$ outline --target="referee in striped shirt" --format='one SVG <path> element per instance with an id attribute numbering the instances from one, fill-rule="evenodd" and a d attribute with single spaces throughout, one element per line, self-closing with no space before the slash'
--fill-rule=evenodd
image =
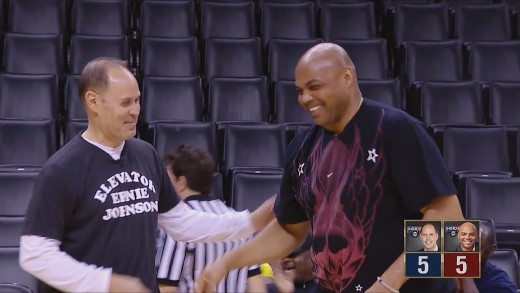
<path id="1" fill-rule="evenodd" d="M 158 234 L 158 248 L 156 257 L 157 273 L 158 282 L 161 293 L 170 292 L 189 292 L 193 291 L 195 280 L 204 267 L 220 257 L 226 252 L 243 243 L 248 239 L 230 242 L 208 243 L 189 243 L 175 241 L 161 230 Z M 210 154 L 196 147 L 188 145 L 182 145 L 164 157 L 169 177 L 177 194 L 186 202 L 188 206 L 195 210 L 220 214 L 232 209 L 220 200 L 215 199 L 208 195 L 211 188 L 212 176 L 215 169 L 215 162 Z M 217 292 L 267 292 L 266 285 L 260 273 L 260 268 L 257 265 L 230 271 L 217 288 Z"/>

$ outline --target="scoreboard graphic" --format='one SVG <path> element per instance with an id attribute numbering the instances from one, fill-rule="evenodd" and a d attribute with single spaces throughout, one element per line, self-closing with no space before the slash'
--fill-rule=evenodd
<path id="1" fill-rule="evenodd" d="M 480 278 L 480 223 L 478 220 L 458 221 L 435 221 L 405 220 L 404 227 L 406 276 L 410 278 Z"/>

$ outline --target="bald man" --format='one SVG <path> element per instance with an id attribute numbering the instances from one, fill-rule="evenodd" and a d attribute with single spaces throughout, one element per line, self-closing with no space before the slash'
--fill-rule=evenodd
<path id="1" fill-rule="evenodd" d="M 281 188 L 275 204 L 276 219 L 251 241 L 232 251 L 207 268 L 198 280 L 196 290 L 211 292 L 227 270 L 278 259 L 288 254 L 302 243 L 311 227 L 312 239 L 311 255 L 322 292 L 430 292 L 450 292 L 441 279 L 406 280 L 402 232 L 404 219 L 422 219 L 431 221 L 445 219 L 463 219 L 456 191 L 437 148 L 422 123 L 400 110 L 363 98 L 358 86 L 355 67 L 348 55 L 340 46 L 324 42 L 311 48 L 300 58 L 295 70 L 295 85 L 300 105 L 311 115 L 315 125 L 292 141 L 287 151 Z M 450 284 L 456 289 L 455 281 Z"/>
<path id="2" fill-rule="evenodd" d="M 463 252 L 479 252 L 479 244 L 476 240 L 478 239 L 477 228 L 473 223 L 469 222 L 464 222 L 459 228 L 458 235 L 459 243 L 454 251 Z"/>
<path id="3" fill-rule="evenodd" d="M 430 224 L 426 224 L 422 226 L 420 236 L 421 242 L 422 240 L 423 248 L 419 251 L 428 252 L 435 252 L 439 251 L 439 248 L 437 242 L 438 238 L 438 234 L 434 225 Z"/>

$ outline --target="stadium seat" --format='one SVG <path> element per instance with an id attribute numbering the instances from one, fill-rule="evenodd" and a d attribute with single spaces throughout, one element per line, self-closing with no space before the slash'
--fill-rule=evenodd
<path id="1" fill-rule="evenodd" d="M 18 74 L 54 74 L 60 76 L 64 71 L 64 54 L 62 37 L 59 35 L 45 35 L 41 34 L 37 35 L 22 34 L 6 33 L 4 42 L 3 63 L 4 72 Z"/>
<path id="2" fill-rule="evenodd" d="M 261 30 L 263 45 L 265 49 L 272 39 L 312 39 L 316 38 L 316 25 L 314 5 L 312 1 L 306 1 L 299 3 L 285 3 L 265 2 L 262 8 L 261 17 Z"/>
<path id="3" fill-rule="evenodd" d="M 520 79 L 518 82 L 514 83 L 494 82 L 490 84 L 489 93 L 490 124 L 505 125 L 520 125 L 520 116 L 518 113 L 517 109 L 520 109 Z"/>
<path id="4" fill-rule="evenodd" d="M 397 108 L 402 109 L 403 100 L 402 100 L 400 83 L 398 79 L 388 79 L 386 80 L 358 80 L 358 84 L 363 97 L 383 103 Z"/>
<path id="5" fill-rule="evenodd" d="M 65 121 L 76 120 L 82 120 L 86 121 L 87 117 L 86 118 L 86 113 L 80 101 L 79 95 L 78 88 L 79 79 L 80 75 L 71 75 L 73 74 L 67 76 L 65 83 L 64 95 L 65 113 Z"/>
<path id="6" fill-rule="evenodd" d="M 32 194 L 32 190 L 40 168 L 35 167 L 31 168 L 4 168 L 6 167 L 0 169 L 0 216 L 5 217 L 21 217 L 25 216 Z M 20 220 L 11 218 L 9 222 L 3 222 L 3 225 L 10 225 L 12 230 L 16 230 L 16 224 Z M 2 236 L 3 241 L 9 240 L 3 236 Z"/>
<path id="7" fill-rule="evenodd" d="M 285 139 L 285 134 L 282 125 L 268 124 L 270 125 L 230 125 L 226 127 L 224 137 L 223 154 L 222 163 L 224 174 L 233 168 L 252 167 L 250 168 L 269 167 L 279 168 L 283 167 L 283 158 L 285 151 L 286 144 Z"/>
<path id="8" fill-rule="evenodd" d="M 520 178 L 516 177 L 510 178 L 469 178 L 466 183 L 466 208 L 467 216 L 473 218 L 486 218 L 493 219 L 499 248 L 520 248 L 520 220 L 518 217 L 518 211 L 520 207 L 519 195 L 520 185 Z"/>
<path id="9" fill-rule="evenodd" d="M 269 102 L 267 82 L 265 76 L 260 77 L 244 78 L 212 78 L 209 82 L 208 107 L 208 119 L 215 122 L 230 121 L 244 121 L 269 122 Z"/>
<path id="10" fill-rule="evenodd" d="M 67 19 L 66 2 L 62 0 L 30 1 L 21 0 L 8 0 L 8 7 L 7 31 L 15 33 L 28 34 L 65 34 L 67 31 Z"/>
<path id="11" fill-rule="evenodd" d="M 33 292 L 37 292 L 37 279 L 22 269 L 19 264 L 19 247 L 0 247 L 0 283 L 15 283 L 23 285 L 31 289 Z"/>
<path id="12" fill-rule="evenodd" d="M 389 65 L 387 43 L 385 39 L 371 39 L 369 40 L 336 40 L 333 42 L 345 49 L 355 66 L 358 79 L 371 79 L 375 80 L 386 79 L 389 77 Z"/>
<path id="13" fill-rule="evenodd" d="M 191 144 L 209 152 L 217 161 L 217 155 L 216 132 L 215 125 L 212 123 L 194 122 L 190 123 L 189 122 L 183 123 L 168 123 L 160 122 L 155 125 L 155 132 L 153 144 L 158 153 L 161 157 L 171 150 L 183 144 Z"/>
<path id="14" fill-rule="evenodd" d="M 493 5 L 459 5 L 455 11 L 454 37 L 462 40 L 466 42 L 481 41 L 505 41 L 511 39 L 511 30 L 509 16 L 509 11 L 507 6 L 502 4 L 497 4 Z"/>
<path id="15" fill-rule="evenodd" d="M 69 73 L 74 74 L 81 74 L 82 71 L 85 65 L 92 60 L 98 57 L 111 57 L 127 61 L 131 66 L 130 59 L 128 40 L 126 36 L 101 36 L 79 35 L 72 35 L 71 38 L 69 52 Z"/>
<path id="16" fill-rule="evenodd" d="M 320 39 L 296 40 L 286 39 L 276 39 L 271 42 L 269 47 L 268 66 L 270 81 L 273 82 L 281 80 L 294 80 L 295 78 L 294 74 L 297 63 L 303 54 L 312 47 L 322 42 L 323 41 Z"/>
<path id="17" fill-rule="evenodd" d="M 201 6 L 201 35 L 204 39 L 213 38 L 251 38 L 256 37 L 256 30 L 255 9 L 253 1 L 236 2 L 220 2 L 202 1 Z"/>
<path id="18" fill-rule="evenodd" d="M 73 0 L 71 20 L 72 33 L 82 35 L 105 36 L 120 36 L 128 34 L 130 25 L 128 0 Z M 90 44 L 90 48 L 94 45 Z"/>
<path id="19" fill-rule="evenodd" d="M 24 216 L 4 216 L 0 214 L 0 235 L 3 235 L 0 238 L 0 247 L 16 247 L 20 245 L 20 237 L 22 232 L 24 221 Z M 0 202 L 4 201 L 2 198 L 6 196 L 0 193 Z M 0 179 L 2 176 L 0 173 Z"/>
<path id="20" fill-rule="evenodd" d="M 58 89 L 58 80 L 56 75 L 39 75 L 17 74 L 0 73 L 0 119 L 10 118 L 31 119 L 51 119 L 58 120 L 59 105 L 60 99 L 60 93 Z"/>
<path id="21" fill-rule="evenodd" d="M 178 38 L 153 38 L 149 37 L 143 39 L 142 44 L 141 58 L 139 64 L 141 76 L 159 76 L 182 77 L 199 75 L 200 71 L 199 67 L 200 61 L 200 56 L 196 37 Z"/>
<path id="22" fill-rule="evenodd" d="M 325 2 L 325 3 L 321 4 L 321 23 L 320 27 L 321 33 L 321 37 L 326 41 L 332 41 L 340 39 L 372 39 L 376 38 L 376 24 L 374 6 L 373 2 L 351 3 L 342 4 Z"/>
<path id="23" fill-rule="evenodd" d="M 252 172 L 235 172 L 231 180 L 230 202 L 232 208 L 239 211 L 246 210 L 253 211 L 265 201 L 274 195 L 279 193 L 283 170 L 257 170 Z"/>
<path id="24" fill-rule="evenodd" d="M 63 138 L 63 144 L 65 144 L 68 142 L 77 135 L 87 128 L 88 124 L 86 120 L 72 120 L 70 121 L 65 121 L 64 124 L 64 128 L 65 128 L 63 132 L 64 137 Z"/>
<path id="25" fill-rule="evenodd" d="M 313 121 L 309 113 L 299 104 L 298 99 L 298 93 L 296 92 L 295 85 L 293 80 L 283 80 L 281 81 L 277 81 L 274 86 L 274 91 L 275 107 L 274 112 L 276 116 L 276 123 L 286 124 L 289 123 L 310 123 Z"/>
<path id="26" fill-rule="evenodd" d="M 488 261 L 506 272 L 515 286 L 520 289 L 520 272 L 519 265 L 518 256 L 515 250 L 511 249 L 497 249 L 494 253 L 488 260 Z"/>
<path id="27" fill-rule="evenodd" d="M 519 39 L 514 41 L 492 42 L 470 42 L 467 48 L 469 52 L 468 72 L 469 74 L 468 78 L 474 80 L 483 82 L 492 81 L 497 81 L 516 82 L 520 81 L 520 43 Z"/>
<path id="28" fill-rule="evenodd" d="M 145 76 L 143 80 L 141 104 L 142 108 L 141 113 L 147 122 L 170 121 L 178 120 L 191 121 L 202 121 L 203 109 L 203 94 L 200 76 L 184 77 L 159 77 Z"/>
<path id="29" fill-rule="evenodd" d="M 212 183 L 211 188 L 210 195 L 217 199 L 219 199 L 223 201 L 225 201 L 224 197 L 223 186 L 223 178 L 221 173 L 217 172 L 214 172 L 212 178 Z M 216 158 L 213 159 L 217 160 Z"/>
<path id="30" fill-rule="evenodd" d="M 28 287 L 20 284 L 14 283 L 0 282 L 0 293 L 33 293 L 33 291 Z"/>
<path id="31" fill-rule="evenodd" d="M 194 1 L 184 1 L 180 0 L 172 1 L 147 1 L 141 1 L 141 6 L 139 22 L 140 34 L 141 38 L 151 37 L 172 38 L 184 38 L 196 36 L 197 24 L 197 19 Z"/>
<path id="32" fill-rule="evenodd" d="M 260 40 L 256 38 L 229 39 L 216 38 L 206 40 L 205 59 L 205 73 L 207 82 L 210 82 L 213 77 L 253 77 L 263 75 L 263 61 Z"/>

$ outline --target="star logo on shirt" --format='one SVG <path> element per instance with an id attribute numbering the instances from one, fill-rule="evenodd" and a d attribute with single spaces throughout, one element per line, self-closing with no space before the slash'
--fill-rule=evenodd
<path id="1" fill-rule="evenodd" d="M 376 152 L 376 150 L 374 147 L 372 150 L 368 150 L 368 156 L 367 161 L 371 161 L 375 163 L 376 162 L 376 158 L 379 156 Z"/>
<path id="2" fill-rule="evenodd" d="M 301 163 L 301 165 L 300 163 L 297 172 L 298 170 L 298 176 L 301 176 L 304 172 L 303 167 L 304 169 L 305 163 Z"/>
<path id="3" fill-rule="evenodd" d="M 361 292 L 363 287 L 359 284 L 355 286 L 356 292 Z"/>

